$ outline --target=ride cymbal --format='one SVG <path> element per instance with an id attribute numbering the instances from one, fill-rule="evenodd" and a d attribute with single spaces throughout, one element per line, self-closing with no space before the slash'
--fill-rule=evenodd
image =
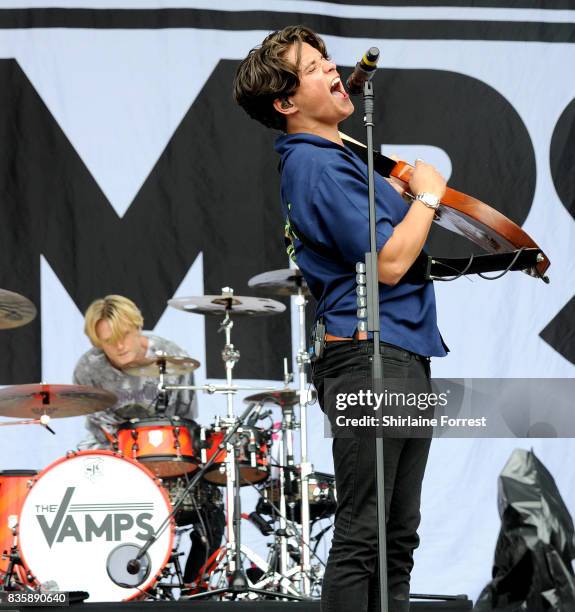
<path id="1" fill-rule="evenodd" d="M 248 282 L 248 286 L 261 292 L 269 295 L 286 296 L 298 295 L 301 287 L 302 294 L 306 296 L 310 295 L 309 289 L 305 280 L 301 272 L 297 267 L 293 269 L 282 269 L 265 272 L 252 277 Z"/>
<path id="2" fill-rule="evenodd" d="M 206 315 L 224 316 L 228 313 L 233 316 L 265 316 L 283 313 L 286 309 L 285 305 L 277 301 L 267 298 L 236 296 L 225 293 L 219 295 L 210 295 L 175 298 L 168 301 L 169 306 L 191 313 Z"/>
<path id="3" fill-rule="evenodd" d="M 283 407 L 288 407 L 296 405 L 300 403 L 300 395 L 298 391 L 291 389 L 280 389 L 278 390 L 254 394 L 249 396 L 244 399 L 244 403 L 274 404 Z M 308 397 L 307 399 L 308 403 L 315 401 L 317 394 L 315 390 L 311 390 L 307 392 Z"/>
<path id="4" fill-rule="evenodd" d="M 11 329 L 26 325 L 36 317 L 37 311 L 33 303 L 27 298 L 17 293 L 0 289 L 0 330 L 7 329 Z"/>
<path id="5" fill-rule="evenodd" d="M 118 402 L 115 394 L 105 390 L 89 386 L 46 384 L 29 384 L 8 387 L 0 389 L 0 416 L 22 418 L 36 418 L 45 414 L 53 418 L 61 418 L 84 415 L 104 410 Z"/>
<path id="6" fill-rule="evenodd" d="M 166 376 L 178 376 L 192 372 L 200 366 L 200 362 L 192 358 L 183 356 L 174 356 L 158 354 L 153 358 L 143 360 L 129 364 L 123 368 L 123 371 L 133 376 L 159 377 L 161 373 Z"/>

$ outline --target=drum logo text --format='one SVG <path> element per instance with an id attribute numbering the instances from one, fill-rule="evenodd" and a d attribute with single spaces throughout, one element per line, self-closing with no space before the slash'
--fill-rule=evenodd
<path id="1" fill-rule="evenodd" d="M 105 503 L 74 504 L 70 503 L 76 487 L 68 487 L 59 505 L 44 505 L 36 504 L 36 517 L 50 549 L 53 544 L 62 542 L 67 538 L 71 538 L 77 542 L 90 542 L 98 538 L 103 538 L 107 541 L 114 542 L 122 541 L 122 534 L 136 527 L 140 530 L 132 537 L 145 541 L 155 532 L 149 521 L 153 518 L 153 503 L 147 502 Z M 53 519 L 49 525 L 46 514 L 55 514 Z M 73 514 L 84 515 L 77 518 Z"/>

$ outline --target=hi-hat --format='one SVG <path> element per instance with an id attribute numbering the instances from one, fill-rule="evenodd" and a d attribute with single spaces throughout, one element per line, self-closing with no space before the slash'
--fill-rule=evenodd
<path id="1" fill-rule="evenodd" d="M 28 384 L 8 387 L 0 389 L 0 416 L 22 418 L 37 418 L 43 415 L 47 415 L 52 418 L 60 418 L 84 415 L 104 410 L 117 403 L 117 396 L 109 391 L 89 386 L 42 384 Z"/>
<path id="2" fill-rule="evenodd" d="M 159 377 L 161 373 L 166 376 L 178 376 L 190 373 L 200 366 L 200 362 L 192 358 L 183 356 L 174 356 L 158 354 L 153 358 L 145 359 L 137 362 L 129 364 L 123 368 L 123 371 L 133 376 Z"/>
<path id="3" fill-rule="evenodd" d="M 301 272 L 297 267 L 293 269 L 282 269 L 265 272 L 252 277 L 248 282 L 248 286 L 261 292 L 270 295 L 285 296 L 298 295 L 300 288 L 304 296 L 310 295 L 309 289 L 305 280 Z"/>
<path id="4" fill-rule="evenodd" d="M 245 404 L 246 403 L 273 404 L 282 407 L 290 407 L 300 403 L 300 394 L 296 390 L 290 389 L 279 389 L 281 390 L 270 391 L 254 394 L 249 396 L 244 399 Z M 316 400 L 317 394 L 314 390 L 307 391 L 307 402 L 310 403 Z"/>
<path id="5" fill-rule="evenodd" d="M 172 307 L 187 312 L 205 315 L 211 315 L 224 316 L 227 312 L 234 316 L 262 316 L 279 314 L 285 311 L 285 305 L 277 301 L 267 298 L 236 296 L 225 293 L 219 295 L 209 295 L 169 299 L 168 304 Z"/>
<path id="6" fill-rule="evenodd" d="M 13 329 L 27 324 L 33 320 L 36 316 L 37 312 L 36 308 L 30 300 L 20 294 L 2 289 L 0 289 L 0 330 L 5 329 Z"/>

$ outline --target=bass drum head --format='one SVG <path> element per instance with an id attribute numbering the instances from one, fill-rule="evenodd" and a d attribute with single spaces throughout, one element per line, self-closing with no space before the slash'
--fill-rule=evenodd
<path id="1" fill-rule="evenodd" d="M 150 570 L 146 581 L 137 588 L 125 588 L 116 584 L 109 576 L 107 568 L 110 554 L 121 545 L 130 544 L 141 547 L 172 510 L 167 495 L 147 469 L 136 462 L 122 457 L 110 451 L 82 451 L 56 461 L 38 475 L 22 507 L 19 524 L 19 549 L 24 566 L 37 586 L 44 585 L 59 591 L 89 591 L 88 602 L 129 600 L 138 596 L 155 582 L 157 576 L 168 562 L 173 542 L 173 524 L 168 526 L 149 550 Z"/>

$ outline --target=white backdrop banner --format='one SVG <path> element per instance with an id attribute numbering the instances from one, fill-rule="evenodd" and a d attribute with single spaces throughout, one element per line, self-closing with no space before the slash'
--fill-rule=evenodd
<path id="1" fill-rule="evenodd" d="M 288 266 L 283 246 L 274 135 L 246 117 L 231 99 L 231 83 L 239 60 L 271 30 L 300 22 L 319 31 L 345 76 L 368 46 L 377 45 L 383 53 L 376 79 L 376 140 L 382 151 L 412 161 L 418 156 L 437 165 L 455 188 L 481 198 L 521 225 L 542 247 L 552 262 L 549 285 L 517 272 L 493 283 L 474 278 L 436 284 L 440 329 L 452 352 L 432 365 L 434 377 L 567 378 L 575 376 L 575 81 L 575 13 L 565 1 L 555 9 L 533 8 L 533 2 L 408 2 L 397 8 L 386 2 L 333 2 L 291 0 L 226 2 L 183 0 L 72 1 L 4 0 L 0 5 L 0 286 L 27 295 L 39 308 L 39 318 L 28 327 L 0 333 L 0 383 L 6 385 L 36 382 L 70 383 L 75 362 L 90 344 L 83 334 L 83 311 L 92 300 L 112 292 L 127 295 L 143 307 L 147 328 L 178 343 L 203 364 L 196 378 L 200 383 L 225 377 L 219 354 L 223 343 L 214 323 L 166 307 L 171 297 L 218 292 L 225 284 L 244 294 L 251 275 Z M 434 440 L 423 490 L 421 536 L 412 583 L 414 592 L 477 594 L 489 579 L 499 524 L 496 502 L 497 476 L 514 447 L 532 448 L 555 477 L 569 509 L 575 507 L 575 446 L 571 440 L 451 440 Z M 282 360 L 298 349 L 293 315 L 239 323 L 234 340 L 242 354 L 237 373 L 240 380 L 281 386 Z M 55 421 L 56 437 L 28 426 L 0 429 L 0 469 L 41 468 L 61 456 L 84 436 L 82 418 Z M 310 411 L 312 461 L 317 470 L 332 471 L 330 441 L 323 437 L 322 413 L 316 405 Z M 438 230 L 431 239 L 432 252 L 449 255 L 469 252 L 470 246 Z M 220 398 L 200 396 L 200 421 L 206 425 L 226 409 Z M 264 552 L 266 540 L 250 526 L 244 527 L 247 543 Z M 363 140 L 360 108 L 343 130 Z M 254 496 L 244 495 L 244 512 L 253 510 Z"/>

